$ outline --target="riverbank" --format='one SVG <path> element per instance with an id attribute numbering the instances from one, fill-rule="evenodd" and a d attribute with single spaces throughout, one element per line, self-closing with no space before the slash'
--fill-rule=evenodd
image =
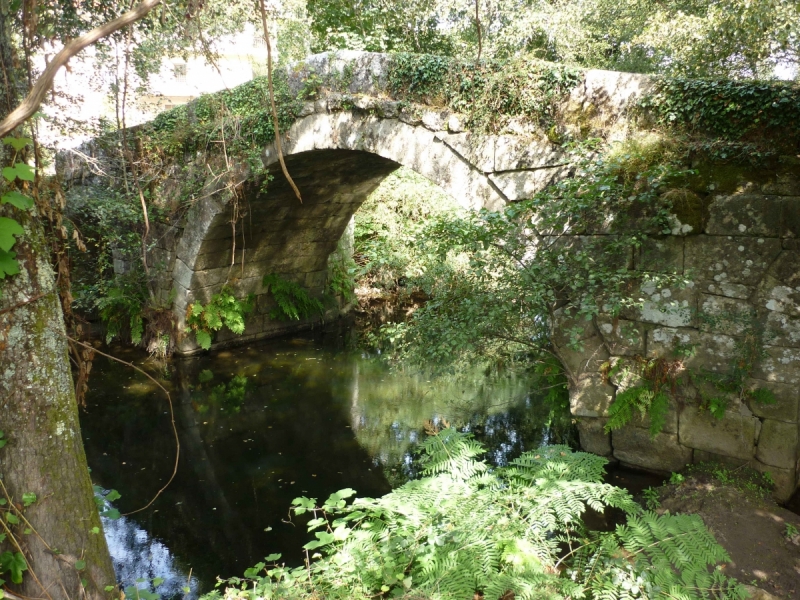
<path id="1" fill-rule="evenodd" d="M 672 482 L 657 489 L 657 499 L 651 495 L 650 505 L 660 513 L 682 513 L 699 515 L 720 544 L 726 549 L 732 560 L 723 566 L 725 573 L 745 584 L 764 591 L 776 598 L 791 600 L 800 599 L 800 516 L 776 504 L 755 478 L 757 474 L 710 464 L 696 466 L 684 478 L 673 476 Z M 752 597 L 765 600 L 769 597 L 752 590 Z"/>

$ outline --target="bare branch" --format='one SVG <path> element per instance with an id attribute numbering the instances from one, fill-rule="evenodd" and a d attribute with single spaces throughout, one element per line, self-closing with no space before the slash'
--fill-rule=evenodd
<path id="1" fill-rule="evenodd" d="M 156 6 L 163 0 L 144 0 L 136 8 L 109 22 L 96 28 L 66 44 L 62 50 L 52 59 L 45 70 L 34 84 L 25 100 L 0 123 L 0 137 L 4 136 L 35 114 L 50 88 L 59 69 L 66 64 L 74 56 L 88 46 L 124 27 L 143 18 Z"/>

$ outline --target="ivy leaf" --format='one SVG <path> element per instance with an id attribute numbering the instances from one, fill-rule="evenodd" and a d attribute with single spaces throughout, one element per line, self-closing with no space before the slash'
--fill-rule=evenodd
<path id="1" fill-rule="evenodd" d="M 5 204 L 10 204 L 21 210 L 27 210 L 33 207 L 33 200 L 27 196 L 15 190 L 13 190 L 0 197 L 0 203 Z"/>
<path id="2" fill-rule="evenodd" d="M 20 235 L 24 234 L 24 230 L 18 222 L 12 219 L 4 217 L 0 217 L 0 250 L 8 252 L 16 242 L 14 235 Z"/>
<path id="3" fill-rule="evenodd" d="M 19 552 L 14 553 L 7 551 L 0 554 L 0 572 L 10 572 L 12 583 L 17 584 L 22 583 L 22 573 L 28 569 L 26 561 L 23 555 Z"/>
<path id="4" fill-rule="evenodd" d="M 85 569 L 86 567 L 86 562 L 83 560 L 77 560 L 74 565 L 76 570 L 81 571 Z"/>
<path id="5" fill-rule="evenodd" d="M 30 493 L 23 493 L 22 498 L 24 507 L 28 507 L 37 501 L 37 497 L 35 493 L 28 492 Z"/>
<path id="6" fill-rule="evenodd" d="M 16 171 L 16 175 L 20 180 L 33 182 L 35 178 L 35 173 L 34 169 L 30 166 L 26 164 L 22 163 L 17 163 L 14 167 Z"/>
<path id="7" fill-rule="evenodd" d="M 117 500 L 121 498 L 121 495 L 117 490 L 113 489 L 106 495 L 105 499 L 110 502 L 116 501 Z"/>
<path id="8" fill-rule="evenodd" d="M 19 273 L 19 267 L 17 261 L 15 260 L 16 254 L 13 252 L 8 252 L 0 249 L 0 279 L 4 279 L 6 275 L 15 275 Z M 6 444 L 7 440 L 0 440 L 0 449 Z"/>
<path id="9" fill-rule="evenodd" d="M 15 525 L 20 523 L 19 518 L 15 515 L 14 514 L 9 512 L 6 516 L 7 522 Z"/>
<path id="10" fill-rule="evenodd" d="M 156 588 L 161 585 L 164 581 L 164 579 L 160 577 L 157 577 L 153 579 L 152 583 L 154 588 Z"/>
<path id="11" fill-rule="evenodd" d="M 16 138 L 14 137 L 8 136 L 2 139 L 4 144 L 9 145 L 17 151 L 21 150 L 27 146 L 27 145 L 32 144 L 32 139 L 25 137 Z"/>

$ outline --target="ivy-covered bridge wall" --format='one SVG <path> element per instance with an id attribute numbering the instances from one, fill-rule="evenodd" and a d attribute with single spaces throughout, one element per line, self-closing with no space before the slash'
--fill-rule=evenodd
<path id="1" fill-rule="evenodd" d="M 555 325 L 554 347 L 569 374 L 571 406 L 584 448 L 634 467 L 668 472 L 709 458 L 770 472 L 777 497 L 787 499 L 797 486 L 800 454 L 800 229 L 799 92 L 790 86 L 735 84 L 716 92 L 715 82 L 660 81 L 639 75 L 532 65 L 491 80 L 469 66 L 453 70 L 447 59 L 360 53 L 319 54 L 280 74 L 279 108 L 287 166 L 304 198 L 300 204 L 279 169 L 266 102 L 232 90 L 224 112 L 207 100 L 165 114 L 141 130 L 145 148 L 163 161 L 151 194 L 177 218 L 153 224 L 151 259 L 161 300 L 171 301 L 179 332 L 178 351 L 187 354 L 199 350 L 193 335 L 184 333 L 188 306 L 206 302 L 227 285 L 240 297 L 255 294 L 255 307 L 241 336 L 219 331 L 215 345 L 241 343 L 310 326 L 319 319 L 286 322 L 270 317 L 276 306 L 262 279 L 271 272 L 302 285 L 314 297 L 323 298 L 330 287 L 331 260 L 356 210 L 384 177 L 402 164 L 425 176 L 469 208 L 496 209 L 525 198 L 574 173 L 562 143 L 567 139 L 625 140 L 657 127 L 675 127 L 684 137 L 709 139 L 694 146 L 687 159 L 698 173 L 674 203 L 671 230 L 650 238 L 636 254 L 623 258 L 632 270 L 670 272 L 689 280 L 688 287 L 640 288 L 641 307 L 580 324 L 579 344 L 565 334 L 577 330 L 566 314 Z M 611 407 L 617 397 L 666 371 L 687 374 L 669 389 L 669 406 L 660 431 L 652 436 L 647 418 L 608 433 Z M 75 160 L 62 165 L 73 181 L 90 173 L 89 165 Z M 751 143 L 756 136 L 773 136 L 775 149 Z M 328 306 L 328 318 L 342 310 L 342 299 Z M 476 76 L 485 89 L 475 94 Z"/>

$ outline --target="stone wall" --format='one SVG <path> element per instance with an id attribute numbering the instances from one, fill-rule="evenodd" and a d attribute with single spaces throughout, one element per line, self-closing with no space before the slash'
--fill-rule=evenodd
<path id="1" fill-rule="evenodd" d="M 649 240 L 633 260 L 634 268 L 683 274 L 690 282 L 685 288 L 641 287 L 642 308 L 623 313 L 618 319 L 599 317 L 583 329 L 581 350 L 569 349 L 566 339 L 556 340 L 563 361 L 574 368 L 577 376 L 571 390 L 571 410 L 577 419 L 582 447 L 626 465 L 658 471 L 678 471 L 689 463 L 713 459 L 734 466 L 747 464 L 773 477 L 776 497 L 785 501 L 796 488 L 799 476 L 800 400 L 800 169 L 793 157 L 786 157 L 781 168 L 748 173 L 744 170 L 701 165 L 695 196 L 703 205 L 702 217 L 683 224 L 677 214 L 672 234 Z M 623 369 L 608 377 L 609 366 L 630 364 L 640 358 L 669 358 L 682 370 L 679 387 L 669 393 L 671 404 L 663 431 L 651 437 L 648 419 L 636 419 L 633 425 L 606 434 L 608 410 L 616 395 L 635 383 L 622 376 Z M 744 383 L 746 389 L 768 389 L 778 399 L 774 405 L 763 404 L 745 394 L 720 392 L 703 373 L 727 373 L 738 366 L 749 371 Z M 730 404 L 720 420 L 701 407 L 706 397 L 724 397 Z M 743 352 L 755 340 L 759 355 L 746 366 Z M 675 349 L 690 350 L 686 359 L 676 358 Z"/>

